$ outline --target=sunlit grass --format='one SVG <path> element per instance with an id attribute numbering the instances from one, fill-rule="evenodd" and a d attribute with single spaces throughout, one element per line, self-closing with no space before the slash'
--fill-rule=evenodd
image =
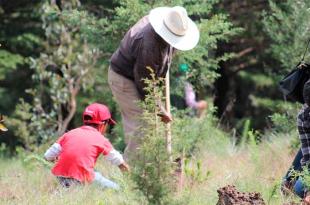
<path id="1" fill-rule="evenodd" d="M 218 199 L 217 190 L 219 188 L 228 185 L 235 185 L 240 191 L 249 192 L 260 192 L 263 198 L 267 204 L 279 205 L 291 201 L 298 201 L 299 199 L 293 196 L 283 196 L 280 192 L 280 187 L 281 180 L 293 160 L 294 155 L 290 153 L 289 149 L 290 141 L 290 137 L 285 135 L 273 137 L 271 141 L 266 141 L 256 146 L 253 145 L 242 148 L 233 147 L 233 145 L 219 139 L 216 149 L 207 146 L 203 146 L 201 154 L 197 154 L 196 160 L 193 160 L 193 166 L 197 160 L 203 160 L 203 172 L 209 171 L 212 174 L 203 182 L 188 186 L 182 197 L 180 197 L 180 201 L 184 201 L 186 197 L 188 204 L 216 204 Z M 222 151 L 216 151 L 220 147 L 222 147 Z"/>
<path id="2" fill-rule="evenodd" d="M 194 179 L 190 176 L 186 177 L 186 185 L 182 193 L 176 193 L 174 204 L 202 204 L 211 205 L 216 204 L 218 198 L 217 193 L 217 189 L 229 184 L 234 185 L 241 191 L 252 192 L 260 192 L 266 203 L 269 204 L 279 205 L 292 200 L 299 200 L 293 197 L 285 197 L 280 194 L 279 187 L 282 178 L 294 157 L 289 151 L 290 137 L 286 135 L 277 136 L 256 146 L 252 145 L 241 148 L 235 146 L 230 139 L 223 135 L 208 138 L 205 143 L 201 145 L 200 152 L 196 153 L 190 160 L 188 169 L 193 169 L 194 175 L 197 162 L 201 162 L 202 166 L 201 171 L 203 176 L 200 181 Z M 96 168 L 106 176 L 116 181 L 122 185 L 122 191 L 102 190 L 93 185 L 75 187 L 68 189 L 61 188 L 48 168 L 39 163 L 33 163 L 25 164 L 21 158 L 16 159 L 0 160 L 0 204 L 70 204 L 96 205 L 111 204 L 147 204 L 141 193 L 134 189 L 133 183 L 127 175 L 122 175 L 116 167 L 112 167 L 99 158 Z M 210 175 L 205 175 L 208 171 Z"/>
<path id="3" fill-rule="evenodd" d="M 139 192 L 132 189 L 131 187 L 131 181 L 127 179 L 127 176 L 123 176 L 116 168 L 112 168 L 103 163 L 99 162 L 97 168 L 110 178 L 111 178 L 118 182 L 122 187 L 122 191 L 103 190 L 94 185 L 80 186 L 74 187 L 67 189 L 60 187 L 55 177 L 50 172 L 50 170 L 43 166 L 38 164 L 32 165 L 26 165 L 20 160 L 15 159 L 13 160 L 1 160 L 0 164 L 1 168 L 0 193 L 0 204 L 41 204 L 56 204 L 54 205 L 64 204 L 68 205 L 73 204 L 93 205 L 116 204 L 146 204 L 143 197 L 139 196 Z"/>

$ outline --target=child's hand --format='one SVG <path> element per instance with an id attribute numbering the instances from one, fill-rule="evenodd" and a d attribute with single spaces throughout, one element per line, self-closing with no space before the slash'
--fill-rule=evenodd
<path id="1" fill-rule="evenodd" d="M 128 164 L 124 162 L 125 163 L 123 163 L 118 166 L 121 171 L 124 172 L 129 172 L 130 170 L 130 168 Z"/>

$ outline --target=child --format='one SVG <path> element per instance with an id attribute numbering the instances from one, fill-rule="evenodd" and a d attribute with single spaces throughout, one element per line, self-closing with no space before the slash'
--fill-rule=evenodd
<path id="1" fill-rule="evenodd" d="M 117 166 L 123 171 L 129 171 L 129 166 L 125 163 L 121 154 L 113 148 L 112 144 L 103 135 L 106 131 L 108 124 L 115 124 L 115 122 L 112 118 L 108 108 L 105 105 L 94 103 L 85 108 L 83 115 L 83 119 L 84 125 L 78 128 L 72 130 L 66 133 L 55 143 L 48 149 L 44 155 L 44 158 L 49 161 L 57 161 L 52 169 L 52 173 L 56 176 L 60 183 L 65 187 L 69 187 L 74 184 L 96 183 L 105 188 L 109 188 L 118 189 L 118 185 L 102 176 L 99 172 L 95 172 L 94 168 L 96 161 L 100 154 L 104 155 L 108 161 Z"/>

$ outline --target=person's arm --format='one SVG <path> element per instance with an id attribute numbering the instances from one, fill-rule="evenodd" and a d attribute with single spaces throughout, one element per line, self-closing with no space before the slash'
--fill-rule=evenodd
<path id="1" fill-rule="evenodd" d="M 55 143 L 45 152 L 44 157 L 45 160 L 53 162 L 54 161 L 55 161 L 60 154 L 62 149 L 61 148 L 60 144 L 59 143 Z"/>
<path id="2" fill-rule="evenodd" d="M 185 89 L 184 87 L 185 93 L 185 100 L 188 107 L 192 108 L 196 108 L 197 106 L 196 96 L 192 85 L 190 83 L 186 82 L 185 85 Z"/>
<path id="3" fill-rule="evenodd" d="M 155 40 L 149 37 L 145 37 L 145 39 L 141 39 L 135 50 L 137 53 L 137 58 L 134 67 L 134 81 L 138 91 L 142 99 L 144 99 L 147 94 L 148 94 L 146 90 L 144 89 L 149 86 L 145 83 L 144 79 L 151 79 L 151 73 L 153 72 L 155 74 L 155 78 L 158 78 L 157 73 L 159 73 L 159 69 L 161 69 L 162 62 L 159 62 L 161 58 L 161 54 L 158 45 Z M 172 116 L 168 114 L 159 98 L 156 102 L 157 106 L 159 107 L 161 112 L 159 115 L 161 118 L 163 122 L 167 123 L 171 121 L 172 121 Z M 151 71 L 152 70 L 147 69 L 149 68 L 153 70 Z"/>
<path id="4" fill-rule="evenodd" d="M 309 165 L 310 161 L 310 108 L 307 106 L 305 106 L 299 113 L 297 119 L 297 126 L 300 140 L 301 144 L 302 158 L 301 162 L 302 166 Z"/>
<path id="5" fill-rule="evenodd" d="M 195 92 L 193 87 L 191 83 L 186 82 L 185 87 L 185 99 L 187 106 L 193 109 L 196 109 L 198 117 L 202 115 L 203 111 L 207 108 L 208 105 L 206 101 L 204 100 L 197 101 L 196 98 Z"/>
<path id="6" fill-rule="evenodd" d="M 137 56 L 136 61 L 134 65 L 134 82 L 140 95 L 143 100 L 147 94 L 148 94 L 146 90 L 144 89 L 149 86 L 145 83 L 145 79 L 151 79 L 151 75 L 152 71 L 155 74 L 156 79 L 157 78 L 156 73 L 157 75 L 159 68 L 160 70 L 160 61 L 159 63 L 160 57 L 159 49 L 158 47 L 152 38 L 146 36 L 138 42 L 135 44 L 137 44 L 135 50 Z M 147 69 L 149 68 L 153 70 L 151 71 L 152 70 Z"/>
<path id="7" fill-rule="evenodd" d="M 110 160 L 110 163 L 119 167 L 121 171 L 129 171 L 129 167 L 125 161 L 124 161 L 123 157 L 117 150 L 113 149 L 107 154 L 109 155 L 106 155 L 106 158 L 109 162 Z"/>

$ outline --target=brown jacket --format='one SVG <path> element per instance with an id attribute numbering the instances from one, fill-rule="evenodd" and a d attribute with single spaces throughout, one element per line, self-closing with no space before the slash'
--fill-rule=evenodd
<path id="1" fill-rule="evenodd" d="M 115 51 L 110 60 L 111 69 L 117 73 L 129 79 L 134 81 L 140 94 L 142 99 L 146 96 L 146 91 L 144 90 L 145 84 L 142 79 L 150 78 L 150 71 L 145 67 L 151 67 L 154 71 L 156 77 L 165 77 L 168 68 L 171 62 L 172 55 L 175 50 L 159 36 L 155 32 L 148 19 L 148 16 L 145 16 L 136 23 L 125 35 L 120 44 L 119 48 Z"/>

